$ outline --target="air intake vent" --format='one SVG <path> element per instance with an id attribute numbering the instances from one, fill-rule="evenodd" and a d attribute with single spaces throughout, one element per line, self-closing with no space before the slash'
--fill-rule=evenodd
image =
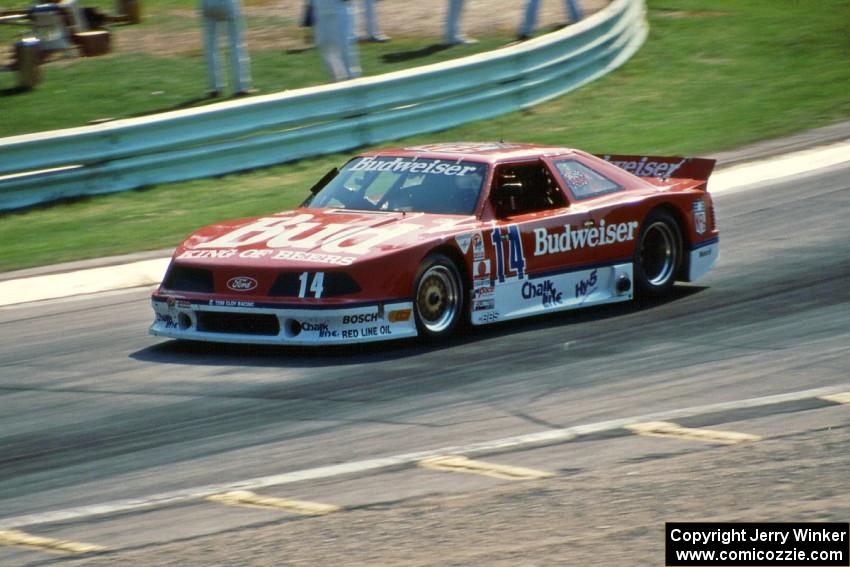
<path id="1" fill-rule="evenodd" d="M 169 290 L 178 291 L 204 293 L 213 293 L 213 279 L 212 274 L 209 270 L 172 265 L 167 274 L 163 282 L 163 287 Z"/>
<path id="2" fill-rule="evenodd" d="M 280 331 L 279 321 L 276 316 L 267 314 L 251 314 L 219 312 L 198 311 L 198 331 L 204 332 L 243 335 L 277 336 Z"/>

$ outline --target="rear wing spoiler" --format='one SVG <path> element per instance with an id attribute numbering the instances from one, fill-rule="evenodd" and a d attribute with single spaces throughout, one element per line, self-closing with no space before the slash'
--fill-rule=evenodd
<path id="1" fill-rule="evenodd" d="M 600 154 L 596 156 L 617 166 L 638 177 L 662 179 L 687 179 L 707 181 L 713 170 L 716 160 L 701 158 L 686 158 L 682 157 Z"/>

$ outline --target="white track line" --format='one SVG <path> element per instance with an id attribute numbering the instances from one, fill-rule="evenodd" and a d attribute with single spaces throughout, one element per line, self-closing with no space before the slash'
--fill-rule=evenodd
<path id="1" fill-rule="evenodd" d="M 713 194 L 722 194 L 738 192 L 751 185 L 781 179 L 822 169 L 850 161 L 850 141 L 844 141 L 836 144 L 804 150 L 764 160 L 723 168 L 709 178 L 709 191 Z"/>
<path id="2" fill-rule="evenodd" d="M 475 456 L 565 442 L 581 436 L 624 428 L 629 425 L 651 421 L 665 421 L 722 411 L 759 407 L 825 396 L 849 390 L 850 384 L 699 406 L 552 430 L 489 441 L 350 462 L 226 483 L 201 486 L 135 498 L 8 518 L 0 520 L 0 531 L 34 525 L 85 519 L 95 516 L 128 512 L 200 500 L 218 494 L 235 491 L 250 491 L 300 482 L 412 466 L 424 459 L 448 455 Z"/>
<path id="3" fill-rule="evenodd" d="M 121 265 L 87 269 L 65 273 L 53 274 L 0 282 L 0 307 L 10 305 L 73 296 L 151 285 L 160 282 L 169 264 L 169 258 L 160 258 Z"/>

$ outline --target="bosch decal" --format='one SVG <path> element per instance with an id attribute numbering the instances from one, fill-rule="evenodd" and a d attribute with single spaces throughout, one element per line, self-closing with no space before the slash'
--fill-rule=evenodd
<path id="1" fill-rule="evenodd" d="M 373 322 L 378 321 L 380 317 L 378 312 L 371 313 L 352 315 L 346 315 L 343 317 L 342 324 L 345 325 L 353 325 Z"/>
<path id="2" fill-rule="evenodd" d="M 245 276 L 238 276 L 240 277 L 235 277 L 228 280 L 226 285 L 228 289 L 237 292 L 245 292 L 254 290 L 258 287 L 258 283 L 256 279 Z"/>

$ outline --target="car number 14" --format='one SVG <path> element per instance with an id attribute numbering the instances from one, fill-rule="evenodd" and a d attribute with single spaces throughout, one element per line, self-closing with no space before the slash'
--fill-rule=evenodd
<path id="1" fill-rule="evenodd" d="M 523 279 L 525 272 L 525 261 L 520 232 L 517 225 L 509 225 L 506 230 L 500 227 L 493 230 L 491 237 L 496 250 L 496 266 L 498 281 L 503 284 L 506 278 L 504 256 L 504 246 L 503 239 L 507 240 L 508 244 L 508 271 L 514 273 L 518 279 Z"/>
<path id="2" fill-rule="evenodd" d="M 300 285 L 299 294 L 299 298 L 306 298 L 309 290 L 316 299 L 320 299 L 322 295 L 323 289 L 324 272 L 318 272 L 313 275 L 312 282 L 310 282 L 310 272 L 303 272 L 299 277 Z"/>

